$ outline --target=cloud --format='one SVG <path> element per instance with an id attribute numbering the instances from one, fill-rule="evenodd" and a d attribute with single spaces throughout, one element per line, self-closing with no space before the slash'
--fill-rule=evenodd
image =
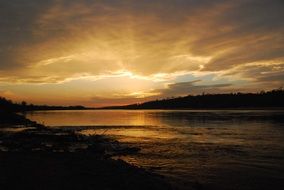
<path id="1" fill-rule="evenodd" d="M 25 65 L 28 58 L 24 56 L 18 57 L 19 54 L 25 53 L 24 48 L 35 42 L 39 43 L 41 39 L 36 38 L 33 34 L 34 23 L 36 19 L 42 12 L 48 6 L 50 6 L 51 1 L 33 1 L 29 0 L 24 2 L 20 0 L 14 0 L 10 1 L 0 1 L 0 21 L 1 25 L 0 30 L 0 59 L 1 61 L 0 66 L 0 70 L 7 69 L 19 69 Z"/>
<path id="2" fill-rule="evenodd" d="M 231 90 L 233 89 L 226 90 L 233 85 L 229 84 L 215 84 L 207 85 L 197 84 L 203 81 L 197 80 L 196 81 L 184 82 L 168 84 L 166 88 L 162 89 L 157 89 L 153 91 L 153 92 L 157 93 L 159 97 L 175 97 L 180 96 L 193 95 L 205 93 L 218 93 Z"/>
<path id="3" fill-rule="evenodd" d="M 118 1 L 114 0 L 101 1 L 91 0 L 80 0 L 76 1 L 64 0 L 48 0 L 44 1 L 30 0 L 0 1 L 0 82 L 4 83 L 43 84 L 53 83 L 58 84 L 82 78 L 97 79 L 116 77 L 118 73 L 130 73 L 132 78 L 151 80 L 165 84 L 176 83 L 175 79 L 185 73 L 197 75 L 212 74 L 224 79 L 230 79 L 231 88 L 239 89 L 258 84 L 258 88 L 269 88 L 268 83 L 273 82 L 270 88 L 277 87 L 283 82 L 282 78 L 284 57 L 284 27 L 282 19 L 284 15 L 284 4 L 282 0 L 243 0 L 237 1 L 229 0 L 154 0 L 135 1 L 129 0 Z M 169 86 L 166 94 L 183 94 L 181 86 Z M 192 90 L 198 90 L 198 84 L 189 85 Z M 237 84 L 233 80 L 237 81 L 244 80 L 249 84 Z M 153 87 L 155 89 L 161 89 L 161 85 Z M 223 90 L 226 87 L 214 86 Z M 278 65 L 278 69 L 274 66 L 276 61 Z M 176 93 L 169 89 L 176 89 Z"/>
<path id="4" fill-rule="evenodd" d="M 228 69 L 233 66 L 250 62 L 283 58 L 283 25 L 280 18 L 283 18 L 283 1 L 269 1 L 263 0 L 259 1 L 187 1 L 183 0 L 169 1 L 141 1 L 137 2 L 127 1 L 68 1 L 62 0 L 41 2 L 30 0 L 26 3 L 16 0 L 5 2 L 1 2 L 1 15 L 2 31 L 0 36 L 1 42 L 1 69 L 9 69 L 24 70 L 19 77 L 23 75 L 28 75 L 35 70 L 40 75 L 52 75 L 56 70 L 60 76 L 69 77 L 75 74 L 89 72 L 93 75 L 98 75 L 110 71 L 125 69 L 140 75 L 149 75 L 157 73 L 167 73 L 183 71 L 210 70 L 221 70 Z M 53 60 L 53 63 L 34 68 L 33 66 Z M 67 61 L 60 58 L 69 57 Z M 247 54 L 247 49 L 252 50 Z"/>
<path id="5" fill-rule="evenodd" d="M 283 78 L 284 68 L 284 62 L 280 61 L 262 62 L 257 62 L 246 64 L 241 65 L 234 68 L 228 71 L 228 73 L 224 74 L 230 77 L 234 76 L 236 78 L 241 78 L 246 80 L 252 85 L 262 86 L 264 88 L 270 88 L 272 87 L 277 88 L 283 86 L 284 82 L 284 76 Z"/>

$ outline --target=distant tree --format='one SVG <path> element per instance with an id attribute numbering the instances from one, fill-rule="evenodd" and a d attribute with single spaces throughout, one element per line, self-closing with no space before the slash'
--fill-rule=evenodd
<path id="1" fill-rule="evenodd" d="M 22 101 L 21 104 L 21 106 L 26 107 L 27 105 L 28 104 L 24 101 Z"/>

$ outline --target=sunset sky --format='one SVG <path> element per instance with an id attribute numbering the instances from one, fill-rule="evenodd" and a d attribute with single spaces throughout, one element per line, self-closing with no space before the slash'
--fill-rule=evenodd
<path id="1" fill-rule="evenodd" d="M 202 93 L 240 92 L 252 92 L 277 88 L 284 86 L 284 0 L 122 0 L 0 0 L 0 95 L 18 101 L 24 100 L 36 104 L 101 106 L 126 104 L 160 98 Z"/>

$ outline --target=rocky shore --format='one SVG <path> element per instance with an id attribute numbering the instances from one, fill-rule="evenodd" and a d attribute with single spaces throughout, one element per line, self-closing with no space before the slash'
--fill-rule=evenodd
<path id="1" fill-rule="evenodd" d="M 141 168 L 129 164 L 121 160 L 113 160 L 112 156 L 127 154 L 135 154 L 140 148 L 123 146 L 118 142 L 105 136 L 98 135 L 94 136 L 85 136 L 70 130 L 52 129 L 28 120 L 22 116 L 17 114 L 0 112 L 0 186 L 4 189 L 27 189 L 48 190 L 67 189 L 71 190 L 84 189 L 103 189 L 101 190 L 121 189 L 125 190 L 130 189 L 144 190 L 159 189 L 173 189 L 163 176 L 151 173 Z"/>

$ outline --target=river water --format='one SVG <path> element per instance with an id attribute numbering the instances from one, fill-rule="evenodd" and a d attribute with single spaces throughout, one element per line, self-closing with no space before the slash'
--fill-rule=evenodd
<path id="1" fill-rule="evenodd" d="M 81 133 L 89 135 L 100 134 L 108 135 L 127 145 L 138 147 L 142 149 L 138 154 L 120 157 L 128 162 L 166 176 L 181 189 L 189 189 L 193 187 L 197 189 L 270 189 L 280 186 L 284 187 L 284 111 L 254 110 L 85 110 L 83 111 L 40 111 L 28 113 L 28 118 L 51 127 L 61 127 L 79 129 Z"/>

